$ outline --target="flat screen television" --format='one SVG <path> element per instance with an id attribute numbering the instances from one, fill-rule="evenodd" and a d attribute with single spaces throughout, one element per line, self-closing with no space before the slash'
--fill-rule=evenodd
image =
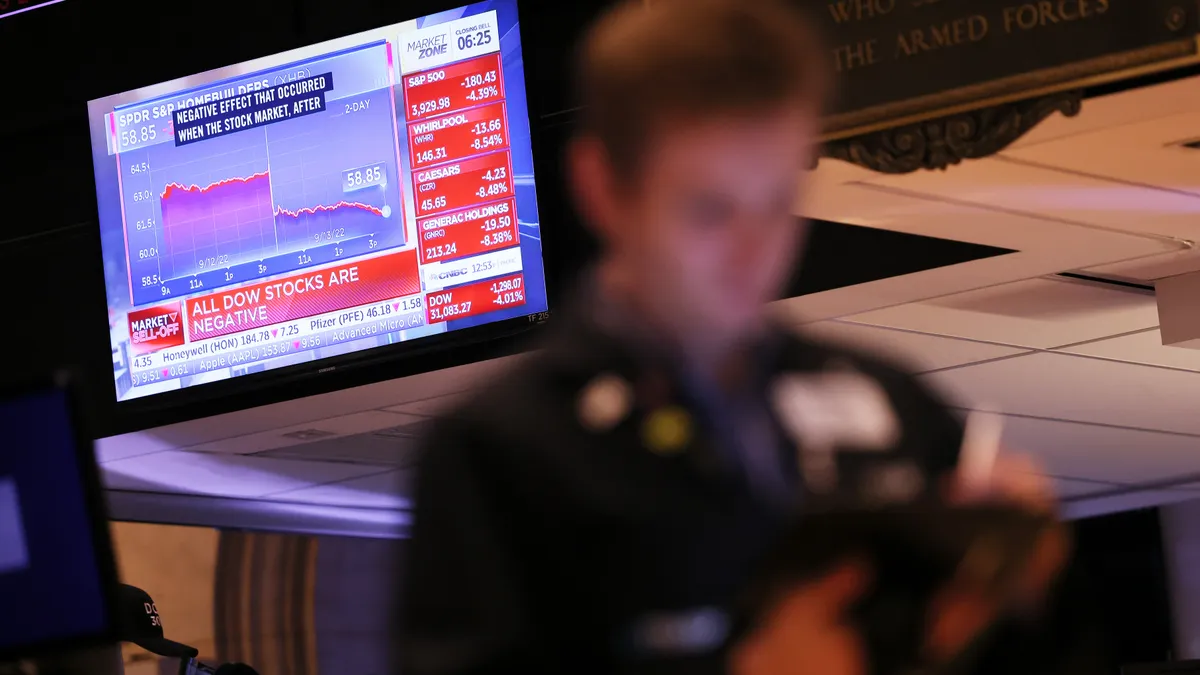
<path id="1" fill-rule="evenodd" d="M 117 401 L 126 401 L 287 366 L 322 366 L 332 358 L 545 312 L 547 299 L 516 0 L 490 0 L 89 102 L 89 113 Z"/>

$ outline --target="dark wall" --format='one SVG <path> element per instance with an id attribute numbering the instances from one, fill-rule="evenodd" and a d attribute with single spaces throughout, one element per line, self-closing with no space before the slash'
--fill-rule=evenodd
<path id="1" fill-rule="evenodd" d="M 1172 651 L 1170 610 L 1166 588 L 1166 571 L 1157 510 L 1146 510 L 1075 521 L 1075 559 L 1059 580 L 1043 615 L 1036 622 L 1012 622 L 1001 629 L 984 651 L 976 675 L 1118 675 L 1125 664 L 1164 661 Z"/>
<path id="2" fill-rule="evenodd" d="M 1094 586 L 1099 602 L 1097 608 L 1109 638 L 1113 658 L 1121 664 L 1163 661 L 1174 651 L 1173 646 L 1168 578 L 1159 509 L 1145 509 L 1081 520 L 1075 524 L 1078 560 Z"/>

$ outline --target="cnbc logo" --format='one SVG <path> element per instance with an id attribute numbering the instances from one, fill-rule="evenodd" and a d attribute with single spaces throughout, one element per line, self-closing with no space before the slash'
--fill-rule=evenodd
<path id="1" fill-rule="evenodd" d="M 64 0 L 0 0 L 0 18 L 5 18 L 26 12 L 35 9 L 59 3 Z"/>

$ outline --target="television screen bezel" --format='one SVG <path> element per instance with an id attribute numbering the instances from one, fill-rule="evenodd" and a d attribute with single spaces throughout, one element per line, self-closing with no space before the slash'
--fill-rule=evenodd
<path id="1" fill-rule="evenodd" d="M 139 431 L 251 408 L 520 353 L 529 350 L 531 341 L 543 331 L 567 285 L 561 270 L 550 265 L 560 242 L 559 233 L 542 230 L 542 262 L 549 310 L 390 345 L 369 348 L 308 363 L 285 366 L 185 388 L 122 401 L 118 401 L 110 379 L 107 387 L 113 415 L 102 416 L 103 423 L 95 426 L 102 437 Z M 538 40 L 527 28 L 540 0 L 513 0 L 517 7 L 535 175 L 535 193 L 539 210 L 539 221 L 545 221 L 545 206 L 556 201 L 547 197 L 549 178 L 536 172 L 547 152 L 556 152 L 546 144 L 540 119 L 549 111 L 538 110 L 536 86 L 539 81 L 538 59 L 529 58 L 537 50 Z M 388 12 L 347 32 L 328 35 L 304 34 L 291 45 L 250 58 L 261 58 L 472 4 L 461 0 L 418 0 L 407 4 L 397 13 Z M 97 251 L 101 250 L 101 230 L 98 220 L 92 232 Z M 103 307 L 108 307 L 102 282 L 97 292 Z M 103 344 L 111 345 L 111 334 L 105 325 Z M 183 70 L 173 76 L 184 77 L 198 73 Z"/>

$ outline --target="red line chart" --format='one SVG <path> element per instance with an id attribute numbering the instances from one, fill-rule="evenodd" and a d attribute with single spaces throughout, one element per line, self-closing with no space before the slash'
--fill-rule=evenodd
<path id="1" fill-rule="evenodd" d="M 269 170 L 243 177 L 233 177 L 220 180 L 209 184 L 203 187 L 195 184 L 185 186 L 179 183 L 170 183 L 165 186 L 160 196 L 164 200 L 168 199 L 176 192 L 205 194 L 224 187 L 240 183 L 245 184 L 261 179 L 269 179 Z"/>
<path id="2" fill-rule="evenodd" d="M 365 211 L 381 217 L 384 215 L 382 209 L 371 205 L 358 202 L 339 201 L 338 203 L 327 205 L 318 205 L 314 207 L 305 207 L 295 210 L 291 210 L 281 207 L 276 207 L 274 212 L 276 216 L 286 216 L 294 218 L 298 218 L 302 215 L 313 215 L 324 212 L 332 212 L 342 209 L 357 209 Z"/>
<path id="3" fill-rule="evenodd" d="M 203 186 L 195 184 L 187 185 L 173 182 L 166 185 L 161 194 L 161 199 L 165 201 L 175 196 L 192 195 L 204 195 L 227 188 L 234 188 L 238 186 L 247 186 L 260 180 L 270 181 L 269 170 L 243 177 L 232 177 L 213 182 Z M 330 213 L 343 209 L 358 209 L 381 217 L 385 214 L 381 208 L 368 204 L 343 200 L 332 204 L 324 204 L 292 210 L 276 205 L 273 215 L 277 217 L 282 216 L 298 218 L 304 215 L 315 215 L 321 213 Z"/>

